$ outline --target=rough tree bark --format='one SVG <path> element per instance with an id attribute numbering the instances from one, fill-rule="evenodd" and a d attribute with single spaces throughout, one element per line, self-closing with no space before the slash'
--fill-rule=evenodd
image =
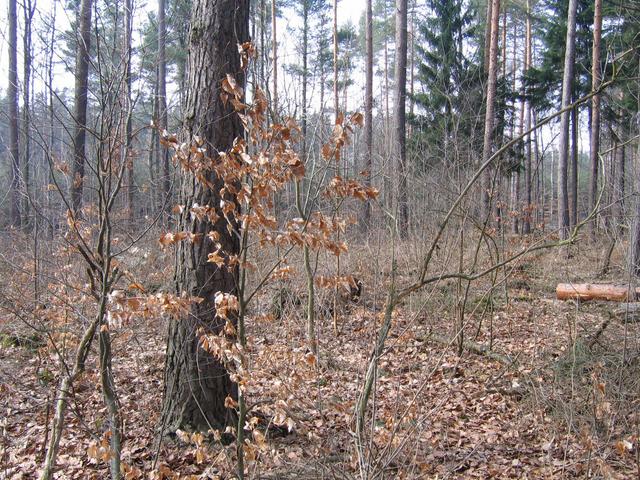
<path id="1" fill-rule="evenodd" d="M 73 147 L 73 156 L 74 160 L 72 170 L 71 199 L 72 208 L 75 215 L 79 213 L 82 206 L 83 186 L 84 181 L 85 159 L 88 80 L 88 75 L 90 59 L 90 53 L 92 0 L 82 0 L 79 15 L 79 29 L 77 43 L 75 78 L 74 107 L 73 113 L 75 124 Z"/>
<path id="2" fill-rule="evenodd" d="M 398 167 L 397 176 L 399 174 L 397 199 L 398 215 L 398 229 L 401 236 L 406 237 L 408 233 L 408 202 L 407 181 L 408 169 L 406 155 L 406 105 L 407 29 L 407 0 L 396 0 L 396 58 L 395 81 L 394 116 L 395 123 L 394 136 L 394 149 L 397 156 Z"/>
<path id="3" fill-rule="evenodd" d="M 205 333 L 218 333 L 224 323 L 216 316 L 215 299 L 217 291 L 235 294 L 237 286 L 237 270 L 230 271 L 207 262 L 208 256 L 216 247 L 207 234 L 213 230 L 219 234 L 218 242 L 227 254 L 238 254 L 240 247 L 238 238 L 227 230 L 227 223 L 220 210 L 222 181 L 211 174 L 208 179 L 215 187 L 210 189 L 195 181 L 189 173 L 183 180 L 181 203 L 186 206 L 181 217 L 181 230 L 202 234 L 203 240 L 198 244 L 183 243 L 178 247 L 175 283 L 177 291 L 200 297 L 204 300 L 192 306 L 190 316 L 170 322 L 165 371 L 165 389 L 163 415 L 165 430 L 174 431 L 178 428 L 205 431 L 211 428 L 221 428 L 233 421 L 233 411 L 225 407 L 225 397 L 237 397 L 237 387 L 231 381 L 223 365 L 200 347 L 197 330 L 202 328 Z M 225 105 L 220 98 L 221 80 L 231 73 L 240 85 L 245 85 L 245 76 L 241 70 L 237 44 L 248 41 L 249 25 L 249 0 L 195 0 L 192 6 L 190 45 L 187 63 L 187 92 L 184 129 L 185 136 L 190 139 L 197 135 L 203 139 L 209 155 L 216 159 L 217 152 L 230 149 L 236 137 L 243 136 L 243 127 L 230 102 Z M 206 219 L 191 218 L 190 207 L 196 204 L 214 207 L 220 218 L 214 223 Z"/>
<path id="4" fill-rule="evenodd" d="M 560 136 L 559 141 L 558 184 L 558 227 L 561 240 L 568 239 L 569 229 L 568 165 L 569 153 L 569 127 L 571 112 L 567 110 L 561 114 Z M 564 109 L 571 103 L 574 65 L 575 61 L 575 41 L 577 0 L 569 0 L 569 4 L 567 22 L 567 30 L 565 48 L 564 69 L 562 87 L 562 93 L 561 108 Z"/>

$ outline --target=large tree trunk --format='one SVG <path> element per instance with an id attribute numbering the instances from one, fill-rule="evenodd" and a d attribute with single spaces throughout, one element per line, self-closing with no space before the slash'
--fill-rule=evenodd
<path id="1" fill-rule="evenodd" d="M 90 54 L 90 43 L 91 37 L 90 32 L 92 8 L 92 0 L 82 0 L 79 15 L 79 37 L 77 41 L 77 50 L 75 76 L 74 109 L 75 133 L 74 131 L 73 154 L 74 161 L 72 171 L 71 200 L 74 215 L 79 214 L 82 204 L 85 163 L 85 152 L 87 121 L 87 107 L 88 77 Z"/>
<path id="2" fill-rule="evenodd" d="M 16 0 L 9 0 L 9 67 L 8 88 L 9 110 L 9 152 L 11 159 L 11 223 L 15 226 L 20 226 L 21 219 L 20 204 L 20 194 L 19 190 L 20 182 L 19 132 L 18 103 L 17 74 L 17 4 Z"/>
<path id="3" fill-rule="evenodd" d="M 214 251 L 215 245 L 207 235 L 211 231 L 218 232 L 221 248 L 229 255 L 238 254 L 240 247 L 238 238 L 227 230 L 227 223 L 220 209 L 222 181 L 210 173 L 208 179 L 215 188 L 206 188 L 189 173 L 183 180 L 181 203 L 185 205 L 180 229 L 202 235 L 203 241 L 198 244 L 181 243 L 177 251 L 176 291 L 203 298 L 202 302 L 193 305 L 191 314 L 170 323 L 165 373 L 165 392 L 163 412 L 164 427 L 174 432 L 177 428 L 206 431 L 211 428 L 222 428 L 233 420 L 233 411 L 225 407 L 225 397 L 237 397 L 237 388 L 220 362 L 200 347 L 197 330 L 217 334 L 223 325 L 215 310 L 215 297 L 218 292 L 235 293 L 237 286 L 237 269 L 229 270 L 208 262 L 208 254 Z M 243 135 L 242 125 L 230 102 L 225 105 L 220 98 L 221 80 L 231 73 L 241 86 L 245 82 L 236 45 L 248 40 L 249 18 L 249 0 L 195 0 L 192 7 L 190 44 L 187 67 L 187 93 L 184 132 L 188 141 L 197 135 L 204 139 L 208 155 L 216 159 L 217 152 L 231 149 L 234 139 Z M 213 207 L 220 218 L 214 223 L 207 219 L 192 218 L 190 208 L 195 204 Z"/>
<path id="4" fill-rule="evenodd" d="M 492 0 L 491 13 L 491 17 L 490 21 L 491 25 L 490 46 L 489 51 L 487 88 L 482 159 L 482 164 L 486 163 L 491 156 L 494 136 L 495 118 L 495 102 L 497 82 L 498 58 L 498 42 L 500 11 L 500 0 Z M 490 196 L 492 173 L 492 168 L 487 168 L 482 177 L 482 195 L 483 217 L 488 219 L 490 217 L 491 205 Z"/>
<path id="5" fill-rule="evenodd" d="M 569 210 L 568 177 L 569 141 L 570 109 L 562 112 L 561 119 L 559 144 L 558 183 L 558 226 L 561 239 L 568 239 L 569 231 Z M 564 69 L 562 87 L 562 93 L 561 108 L 565 109 L 570 105 L 572 97 L 572 89 L 575 58 L 575 41 L 577 0 L 569 0 L 566 41 L 565 48 Z"/>
<path id="6" fill-rule="evenodd" d="M 590 144 L 590 152 L 591 174 L 589 196 L 589 208 L 593 211 L 596 207 L 597 201 L 599 161 L 600 135 L 600 95 L 594 95 L 591 100 L 591 121 Z M 600 66 L 602 23 L 602 0 L 595 0 L 594 9 L 594 22 L 593 39 L 592 62 L 592 91 L 594 91 L 600 86 L 601 78 Z M 591 223 L 591 233 L 594 234 L 597 228 L 597 217 L 595 217 Z"/>
<path id="7" fill-rule="evenodd" d="M 365 172 L 365 185 L 371 186 L 371 177 L 373 150 L 373 117 L 372 113 L 373 105 L 373 29 L 372 0 L 367 0 L 366 9 L 365 27 L 366 31 L 365 40 L 366 44 L 365 75 L 365 146 L 365 162 L 364 166 Z M 369 201 L 363 203 L 363 212 L 361 222 L 362 229 L 368 228 L 370 222 L 371 212 L 371 205 Z"/>
<path id="8" fill-rule="evenodd" d="M 408 202 L 407 181 L 408 169 L 406 155 L 406 90 L 407 36 L 407 0 L 396 0 L 396 57 L 394 114 L 395 124 L 395 150 L 399 167 L 397 173 L 399 175 L 397 203 L 398 209 L 398 228 L 401 236 L 405 237 L 408 232 Z"/>

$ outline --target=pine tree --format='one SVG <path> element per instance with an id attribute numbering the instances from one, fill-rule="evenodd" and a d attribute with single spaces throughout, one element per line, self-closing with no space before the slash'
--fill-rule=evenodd
<path id="1" fill-rule="evenodd" d="M 420 40 L 416 46 L 418 61 L 417 81 L 422 85 L 422 92 L 413 94 L 418 113 L 411 121 L 419 128 L 423 143 L 429 145 L 429 155 L 441 159 L 446 163 L 450 161 L 450 147 L 455 128 L 465 103 L 461 97 L 468 95 L 469 82 L 473 74 L 473 66 L 465 54 L 465 42 L 473 33 L 473 11 L 468 8 L 462 0 L 429 0 L 427 4 L 429 9 L 429 15 L 419 27 Z"/>

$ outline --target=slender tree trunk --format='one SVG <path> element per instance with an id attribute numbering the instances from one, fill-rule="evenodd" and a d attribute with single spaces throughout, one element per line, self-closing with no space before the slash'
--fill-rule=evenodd
<path id="1" fill-rule="evenodd" d="M 415 13 L 417 6 L 417 0 L 410 1 L 411 9 L 410 36 L 410 50 L 409 48 L 410 56 L 409 63 L 410 61 L 409 100 L 409 114 L 412 119 L 414 115 L 414 108 L 415 104 L 414 97 L 414 91 L 415 77 L 414 73 L 415 69 L 415 39 L 416 35 L 415 31 L 416 27 L 415 20 Z M 412 133 L 412 126 L 409 122 L 408 129 L 408 136 L 411 137 Z M 449 109 L 449 102 L 447 102 L 447 106 Z"/>
<path id="2" fill-rule="evenodd" d="M 540 151 L 538 131 L 534 129 L 533 137 L 534 156 L 536 163 L 539 167 L 536 177 L 536 193 L 535 197 L 537 206 L 535 220 L 537 225 L 541 225 L 544 233 L 546 201 L 545 194 L 545 166 L 544 157 L 541 158 Z M 537 123 L 537 116 L 534 110 L 531 111 L 532 122 L 535 126 Z"/>
<path id="3" fill-rule="evenodd" d="M 366 5 L 366 11 L 365 26 L 366 32 L 365 36 L 366 48 L 365 73 L 365 146 L 365 185 L 371 186 L 371 178 L 373 151 L 373 117 L 372 113 L 373 105 L 373 27 L 372 0 L 367 0 Z M 366 230 L 369 226 L 371 217 L 371 205 L 369 201 L 366 201 L 363 206 L 363 211 L 361 223 L 362 228 Z"/>
<path id="4" fill-rule="evenodd" d="M 495 212 L 495 217 L 499 230 L 502 231 L 505 217 L 503 197 L 504 183 L 503 179 L 505 171 L 500 167 L 497 175 L 496 196 L 496 201 L 494 202 Z M 499 46 L 501 54 L 501 77 L 506 84 L 507 78 L 506 72 L 507 54 L 507 9 L 504 7 L 502 14 L 501 40 Z M 511 185 L 510 183 L 511 179 L 509 176 L 509 182 L 507 186 L 509 190 L 509 197 L 511 194 Z M 501 135 L 504 139 L 505 127 L 502 128 Z"/>
<path id="5" fill-rule="evenodd" d="M 49 121 L 49 143 L 46 147 L 47 163 L 49 175 L 48 181 L 52 186 L 54 182 L 53 173 L 53 162 L 55 154 L 55 119 L 53 103 L 54 96 L 53 93 L 53 56 L 56 34 L 56 2 L 52 2 L 51 9 L 51 21 L 49 27 L 51 30 L 51 34 L 47 48 L 47 86 L 46 84 L 48 101 L 47 106 Z M 54 230 L 53 193 L 50 188 L 47 188 L 47 214 L 49 225 L 49 238 L 53 238 Z"/>
<path id="6" fill-rule="evenodd" d="M 501 35 L 502 33 L 501 43 L 502 51 L 501 49 L 502 57 L 502 77 L 506 80 L 507 75 L 506 71 L 507 63 L 507 32 L 508 28 L 507 21 L 507 8 L 503 8 L 502 23 Z M 488 70 L 488 56 L 485 56 L 485 61 L 487 62 L 485 65 L 485 70 Z M 489 4 L 487 8 L 490 8 Z"/>
<path id="7" fill-rule="evenodd" d="M 159 176 L 158 162 L 159 158 L 159 151 L 161 147 L 159 134 L 158 130 L 159 126 L 158 111 L 158 99 L 159 71 L 156 64 L 156 75 L 154 89 L 152 112 L 152 118 L 156 127 L 151 129 L 150 133 L 148 158 L 149 176 L 149 182 L 151 186 L 150 194 L 152 212 L 157 212 L 158 208 L 161 203 L 160 194 L 161 189 L 158 182 Z"/>
<path id="8" fill-rule="evenodd" d="M 578 223 L 578 162 L 578 111 L 575 107 L 571 112 L 571 167 L 570 190 L 570 199 L 569 203 L 570 207 L 570 227 L 572 228 Z"/>
<path id="9" fill-rule="evenodd" d="M 532 198 L 532 158 L 531 135 L 527 134 L 525 141 L 526 168 L 525 173 L 525 189 L 526 203 L 524 211 L 523 226 L 523 234 L 531 234 Z M 532 46 L 531 27 L 531 17 L 530 0 L 526 1 L 525 52 L 524 71 L 525 75 L 531 67 L 532 58 L 531 51 Z M 531 127 L 531 106 L 529 101 L 525 99 L 525 130 L 529 131 Z"/>
<path id="10" fill-rule="evenodd" d="M 636 278 L 640 277 L 640 197 L 634 194 L 634 212 L 632 228 L 630 235 L 629 255 L 630 269 L 630 273 Z M 640 177 L 637 173 L 633 176 L 635 179 L 633 183 L 635 187 L 636 191 L 640 191 Z M 640 159 L 640 142 L 637 142 L 635 147 L 636 163 L 636 167 Z M 640 130 L 640 120 L 636 119 L 636 131 Z M 640 95 L 637 101 L 637 107 L 640 112 Z M 640 86 L 640 82 L 637 81 L 636 87 Z"/>
<path id="11" fill-rule="evenodd" d="M 498 60 L 498 42 L 500 11 L 500 0 L 492 0 L 491 13 L 491 28 L 488 77 L 487 82 L 486 104 L 482 161 L 483 165 L 490 158 L 492 150 L 492 145 L 494 137 L 495 112 Z M 483 216 L 489 220 L 491 204 L 490 195 L 492 175 L 492 169 L 487 168 L 483 175 L 482 192 Z"/>
<path id="12" fill-rule="evenodd" d="M 276 0 L 272 0 L 271 16 L 272 32 L 273 72 L 273 83 L 272 106 L 273 111 L 277 118 L 278 115 L 278 64 L 277 41 L 277 13 Z"/>
<path id="13" fill-rule="evenodd" d="M 53 164 L 55 153 L 55 127 L 53 77 L 53 61 L 56 29 L 55 25 L 57 9 L 56 8 L 56 2 L 52 2 L 52 12 L 50 25 L 51 31 L 50 41 L 48 46 L 47 71 L 48 115 L 49 127 L 49 140 L 47 148 L 47 159 L 49 176 L 48 177 L 48 183 L 53 185 L 54 181 L 54 171 Z M 52 239 L 54 235 L 54 218 L 52 193 L 51 189 L 47 188 L 47 214 L 49 222 L 49 238 Z"/>
<path id="14" fill-rule="evenodd" d="M 307 99 L 308 73 L 308 48 L 309 26 L 309 1 L 303 1 L 303 43 L 302 47 L 303 51 L 303 61 L 302 84 L 302 126 L 302 155 L 303 161 L 306 161 L 307 153 Z"/>
<path id="15" fill-rule="evenodd" d="M 600 95 L 594 95 L 591 100 L 591 120 L 590 143 L 590 154 L 591 174 L 589 196 L 589 207 L 592 211 L 596 209 L 598 190 L 599 158 L 600 140 Z M 601 50 L 602 20 L 602 0 L 595 0 L 594 7 L 594 21 L 593 38 L 592 61 L 592 91 L 596 91 L 601 82 L 600 60 Z M 597 228 L 597 217 L 594 218 L 590 226 L 592 236 L 595 235 Z"/>
<path id="16" fill-rule="evenodd" d="M 571 112 L 567 109 L 561 116 L 559 146 L 558 177 L 558 227 L 561 240 L 568 238 L 570 222 L 569 214 L 568 177 L 569 139 L 569 128 Z M 565 46 L 564 69 L 563 75 L 561 108 L 566 108 L 570 104 L 572 97 L 572 90 L 574 65 L 575 61 L 575 41 L 577 0 L 569 0 L 566 41 Z"/>
<path id="17" fill-rule="evenodd" d="M 131 154 L 132 128 L 132 116 L 131 81 L 132 37 L 132 18 L 133 0 L 126 0 L 125 4 L 124 21 L 124 41 L 123 50 L 125 75 L 124 84 L 125 91 L 124 98 L 124 132 L 125 136 L 124 143 L 124 152 L 123 159 L 127 164 L 127 207 L 130 225 L 133 226 L 135 221 L 134 178 L 134 169 L 133 158 Z"/>
<path id="18" fill-rule="evenodd" d="M 615 189 L 616 193 L 616 219 L 615 223 L 618 227 L 619 232 L 623 231 L 625 216 L 625 171 L 626 169 L 625 160 L 626 147 L 624 143 L 624 138 L 621 138 L 620 144 L 619 144 L 615 154 L 616 162 L 616 174 L 615 181 L 616 185 Z"/>
<path id="19" fill-rule="evenodd" d="M 384 91 L 384 96 L 385 114 L 384 118 L 385 136 L 385 169 L 386 173 L 384 177 L 385 205 L 391 211 L 393 203 L 393 191 L 391 175 L 393 170 L 392 163 L 389 158 L 389 154 L 391 150 L 390 145 L 392 142 L 391 137 L 389 95 L 390 90 L 389 85 L 389 59 L 388 36 L 385 31 L 384 38 L 384 80 L 385 84 Z M 387 3 L 385 0 L 384 5 L 384 15 L 385 23 L 387 20 Z"/>
<path id="20" fill-rule="evenodd" d="M 260 0 L 260 60 L 260 85 L 262 88 L 266 88 L 266 77 L 265 72 L 266 60 L 267 56 L 265 36 L 266 22 L 266 4 L 265 0 Z"/>
<path id="21" fill-rule="evenodd" d="M 79 16 L 79 37 L 77 41 L 77 51 L 75 77 L 74 112 L 75 129 L 73 147 L 73 156 L 74 160 L 72 171 L 71 201 L 73 212 L 76 216 L 80 214 L 82 205 L 85 163 L 85 153 L 87 122 L 88 71 L 89 73 L 91 29 L 92 0 L 81 0 Z"/>
<path id="22" fill-rule="evenodd" d="M 557 204 L 557 178 L 554 178 L 554 171 L 557 177 L 556 159 L 555 150 L 552 146 L 550 149 L 551 153 L 550 183 L 551 189 L 551 196 L 549 204 L 550 215 L 549 219 L 549 223 L 552 224 L 554 220 L 554 208 Z"/>
<path id="23" fill-rule="evenodd" d="M 615 188 L 616 188 L 615 180 L 616 176 L 616 154 L 618 147 L 619 140 L 615 135 L 610 125 L 609 126 L 609 130 L 612 140 L 612 150 L 609 152 L 608 163 L 609 168 L 605 175 L 605 179 L 607 187 L 607 199 L 606 204 L 611 205 L 615 203 L 617 199 Z M 615 206 L 612 208 L 608 208 L 605 217 L 605 228 L 608 233 L 613 226 L 613 222 Z"/>
<path id="24" fill-rule="evenodd" d="M 512 191 L 511 198 L 511 210 L 514 214 L 512 220 L 512 234 L 519 234 L 520 230 L 520 169 L 519 168 L 511 172 L 511 187 Z M 517 22 L 513 22 L 513 28 L 512 81 L 512 90 L 516 92 L 517 84 L 517 74 L 518 34 Z M 523 121 L 522 112 L 519 117 L 519 122 L 518 135 L 522 135 Z M 511 136 L 513 139 L 516 131 L 515 118 L 511 125 Z M 516 103 L 514 99 L 513 106 L 515 111 Z M 484 58 L 488 62 L 488 55 Z M 523 107 L 521 103 L 521 113 Z M 489 23 L 489 18 L 486 22 Z M 489 70 L 487 65 L 486 70 Z"/>
<path id="25" fill-rule="evenodd" d="M 166 22 L 165 18 L 166 8 L 165 0 L 158 0 L 158 93 L 157 97 L 158 113 L 158 126 L 160 133 L 168 129 L 168 118 L 166 88 Z M 171 194 L 171 181 L 169 155 L 168 150 L 159 144 L 159 137 L 158 135 L 157 153 L 160 159 L 157 165 L 162 166 L 162 176 L 163 180 L 162 185 L 163 196 L 161 204 L 167 202 Z"/>
<path id="26" fill-rule="evenodd" d="M 338 31 L 337 8 L 338 0 L 334 0 L 333 5 L 333 85 L 334 107 L 334 118 L 338 119 L 339 105 L 338 80 Z"/>
<path id="27" fill-rule="evenodd" d="M 31 90 L 32 46 L 32 21 L 35 11 L 35 7 L 30 0 L 23 0 L 24 27 L 23 42 L 23 105 L 22 114 L 23 148 L 22 150 L 23 158 L 22 164 L 23 168 L 23 178 L 24 200 L 22 210 L 22 225 L 25 226 L 29 223 L 31 171 L 30 173 L 31 153 L 31 120 L 30 116 Z"/>
<path id="28" fill-rule="evenodd" d="M 175 283 L 177 291 L 202 298 L 201 302 L 192 306 L 191 313 L 184 318 L 170 321 L 165 372 L 165 387 L 163 411 L 163 425 L 171 432 L 179 428 L 207 431 L 211 428 L 223 428 L 234 420 L 234 412 L 225 405 L 226 396 L 237 398 L 237 385 L 233 383 L 223 365 L 199 345 L 198 330 L 208 334 L 218 334 L 225 322 L 216 315 L 215 298 L 218 292 L 236 294 L 238 278 L 237 268 L 220 268 L 214 263 L 208 262 L 208 255 L 217 248 L 209 233 L 213 231 L 219 235 L 217 241 L 226 255 L 238 255 L 240 248 L 238 237 L 229 231 L 221 207 L 221 200 L 231 201 L 232 197 L 221 197 L 222 182 L 212 171 L 207 178 L 214 188 L 207 188 L 194 179 L 193 173 L 188 173 L 183 183 L 181 203 L 185 205 L 180 221 L 182 230 L 202 235 L 202 242 L 193 245 L 183 242 L 178 246 Z M 208 155 L 216 159 L 217 153 L 232 148 L 235 139 L 243 135 L 243 126 L 232 105 L 220 99 L 221 82 L 228 74 L 233 75 L 239 85 L 245 85 L 245 77 L 240 68 L 240 59 L 235 45 L 248 41 L 249 19 L 249 0 L 194 0 L 192 7 L 190 45 L 187 62 L 187 91 L 184 133 L 189 143 L 196 135 L 204 140 Z M 207 217 L 200 219 L 192 217 L 190 210 L 196 204 L 213 208 L 219 217 L 215 224 Z"/>
<path id="29" fill-rule="evenodd" d="M 407 182 L 408 168 L 406 154 L 406 116 L 405 112 L 406 106 L 407 28 L 407 0 L 396 0 L 396 54 L 394 111 L 395 127 L 394 141 L 398 164 L 398 195 L 397 200 L 398 228 L 401 236 L 406 237 L 408 233 L 408 201 Z"/>
<path id="30" fill-rule="evenodd" d="M 11 182 L 10 186 L 11 194 L 11 222 L 13 226 L 19 227 L 21 223 L 20 171 L 19 140 L 18 86 L 17 71 L 17 4 L 16 0 L 9 0 L 9 65 L 8 88 L 9 110 L 9 153 L 11 160 Z"/>

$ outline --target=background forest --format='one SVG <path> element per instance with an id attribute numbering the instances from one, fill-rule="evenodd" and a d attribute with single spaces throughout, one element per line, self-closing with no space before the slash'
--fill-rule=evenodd
<path id="1" fill-rule="evenodd" d="M 640 478 L 640 288 L 640 3 L 591 0 L 159 0 L 147 3 L 137 0 L 2 0 L 7 20 L 0 48 L 0 344 L 0 478 L 150 478 Z"/>

